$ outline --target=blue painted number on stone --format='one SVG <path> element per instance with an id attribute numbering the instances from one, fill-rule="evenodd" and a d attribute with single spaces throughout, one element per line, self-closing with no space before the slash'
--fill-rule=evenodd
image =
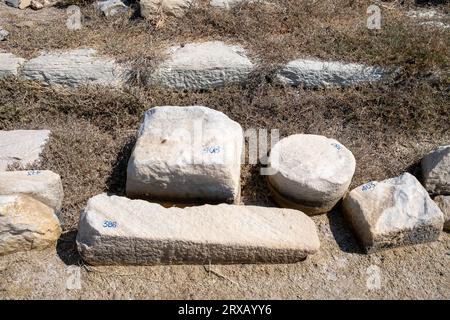
<path id="1" fill-rule="evenodd" d="M 375 183 L 373 182 L 369 182 L 362 186 L 362 191 L 367 191 L 372 189 L 375 188 Z"/>
<path id="2" fill-rule="evenodd" d="M 221 149 L 221 147 L 219 146 L 208 146 L 210 147 L 205 147 L 203 150 L 204 154 L 205 153 L 215 154 L 220 153 Z"/>
<path id="3" fill-rule="evenodd" d="M 38 170 L 29 170 L 27 173 L 28 176 L 35 176 L 40 174 L 40 171 Z"/>
<path id="4" fill-rule="evenodd" d="M 337 150 L 341 150 L 342 148 L 342 146 L 336 143 L 332 143 L 331 145 L 335 147 Z"/>
<path id="5" fill-rule="evenodd" d="M 103 227 L 106 228 L 116 228 L 117 226 L 117 222 L 115 221 L 111 221 L 105 220 L 103 224 Z"/>

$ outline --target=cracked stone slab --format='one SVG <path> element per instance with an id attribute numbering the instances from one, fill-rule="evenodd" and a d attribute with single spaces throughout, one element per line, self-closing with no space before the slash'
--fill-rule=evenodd
<path id="1" fill-rule="evenodd" d="M 14 76 L 18 75 L 19 69 L 24 63 L 26 60 L 22 58 L 18 57 L 13 54 L 10 53 L 0 52 L 0 78 L 2 78 L 13 75 Z"/>
<path id="2" fill-rule="evenodd" d="M 323 213 L 331 210 L 344 195 L 347 191 L 355 171 L 356 163 L 353 153 L 337 140 L 318 135 L 302 134 L 295 134 L 280 140 L 272 149 L 269 156 L 269 169 L 272 174 L 267 176 L 269 186 L 275 199 L 281 206 L 295 208 L 311 215 Z"/>
<path id="3" fill-rule="evenodd" d="M 222 42 L 216 41 L 196 43 L 189 43 L 182 46 L 171 47 L 168 51 L 169 58 L 160 65 L 152 75 L 150 81 L 152 85 L 167 87 L 182 90 L 195 90 L 222 87 L 228 84 L 245 82 L 253 68 L 253 64 L 247 56 L 245 51 L 242 47 L 235 45 L 228 45 Z"/>
<path id="4" fill-rule="evenodd" d="M 26 171 L 0 171 L 0 195 L 5 195 L 24 194 L 32 197 L 53 209 L 57 212 L 61 210 L 63 198 L 64 197 L 61 179 L 59 175 L 49 170 L 30 170 Z"/>
<path id="5" fill-rule="evenodd" d="M 40 161 L 40 155 L 49 139 L 50 131 L 48 130 L 13 130 L 11 131 L 0 131 L 0 171 L 6 171 L 9 165 L 18 165 L 21 167 L 25 167 Z"/>
<path id="6" fill-rule="evenodd" d="M 318 251 L 320 245 L 315 224 L 309 217 L 298 210 L 222 204 L 180 208 L 165 208 L 161 205 L 140 200 L 132 200 L 122 197 L 101 194 L 90 199 L 80 217 L 77 239 L 78 250 L 85 261 L 94 265 L 114 265 L 195 264 L 270 263 L 290 263 L 297 262 Z"/>
<path id="7" fill-rule="evenodd" d="M 26 251 L 36 249 L 40 250 L 55 245 L 61 233 L 61 229 L 59 221 L 54 212 L 54 210 L 35 199 L 26 195 L 0 195 L 0 256 L 20 251 Z"/>
<path id="8" fill-rule="evenodd" d="M 354 189 L 343 199 L 344 214 L 351 224 L 355 233 L 368 253 L 401 246 L 423 243 L 437 240 L 443 228 L 444 220 L 443 214 L 437 205 L 429 196 L 427 192 L 415 177 L 408 173 L 404 173 L 400 176 L 382 181 L 372 181 Z"/>
<path id="9" fill-rule="evenodd" d="M 121 87 L 126 81 L 126 69 L 118 64 L 113 59 L 98 56 L 95 49 L 78 49 L 74 50 L 59 52 L 46 52 L 33 59 L 25 63 L 21 74 L 27 79 L 32 80 L 36 80 L 48 85 L 61 85 L 73 87 L 90 84 L 114 87 Z"/>
<path id="10" fill-rule="evenodd" d="M 288 85 L 297 86 L 302 85 L 306 87 L 331 87 L 350 86 L 366 82 L 373 82 L 381 80 L 385 73 L 382 69 L 354 63 L 345 63 L 333 61 L 331 62 L 308 59 L 299 59 L 290 62 L 280 69 L 277 73 L 277 78 L 283 83 Z"/>
<path id="11" fill-rule="evenodd" d="M 421 162 L 423 181 L 425 187 L 429 193 L 437 195 L 450 195 L 450 144 L 445 146 L 441 146 L 424 156 Z"/>
<path id="12" fill-rule="evenodd" d="M 157 201 L 167 201 L 177 203 L 195 203 L 238 202 L 240 194 L 240 169 L 244 138 L 241 126 L 221 112 L 202 106 L 179 107 L 175 106 L 162 106 L 151 108 L 145 113 L 143 122 L 140 128 L 137 141 L 128 163 L 127 173 L 126 192 L 129 197 L 151 199 Z"/>

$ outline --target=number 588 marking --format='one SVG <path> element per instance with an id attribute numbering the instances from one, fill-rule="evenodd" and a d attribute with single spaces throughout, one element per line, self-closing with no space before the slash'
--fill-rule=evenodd
<path id="1" fill-rule="evenodd" d="M 118 222 L 114 221 L 105 220 L 103 224 L 103 227 L 106 228 L 115 228 L 117 227 L 117 223 Z"/>

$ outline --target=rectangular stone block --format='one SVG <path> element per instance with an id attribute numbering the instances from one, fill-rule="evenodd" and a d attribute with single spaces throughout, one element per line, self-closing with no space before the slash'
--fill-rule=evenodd
<path id="1" fill-rule="evenodd" d="M 198 90 L 223 87 L 227 85 L 245 83 L 254 69 L 254 65 L 248 57 L 245 49 L 238 45 L 232 45 L 217 41 L 209 41 L 205 42 L 199 42 L 187 43 L 183 45 L 170 47 L 167 51 L 168 58 L 160 64 L 150 76 L 150 85 L 153 86 L 170 88 L 176 90 Z M 155 2 L 155 0 L 145 0 L 145 2 L 141 1 L 141 10 L 144 3 Z"/>
<path id="2" fill-rule="evenodd" d="M 22 167 L 25 167 L 34 163 L 40 160 L 40 155 L 49 138 L 50 132 L 49 130 L 12 130 L 10 131 L 0 131 L 0 171 L 8 170 L 7 169 L 9 165 L 18 165 Z"/>
<path id="3" fill-rule="evenodd" d="M 49 170 L 30 170 L 28 171 L 0 171 L 0 195 L 4 195 L 23 194 L 28 195 L 48 206 L 56 211 L 60 211 L 62 206 L 63 196 L 63 189 L 61 179 L 59 175 Z"/>
<path id="4" fill-rule="evenodd" d="M 287 209 L 231 205 L 226 204 L 181 208 L 165 208 L 158 204 L 115 196 L 101 194 L 90 199 L 80 218 L 77 240 L 78 250 L 85 261 L 94 265 L 130 264 L 135 265 L 170 264 L 199 264 L 218 263 L 222 264 L 243 263 L 291 263 L 301 261 L 318 250 L 320 245 L 315 224 L 309 217 L 297 210 Z"/>
<path id="5" fill-rule="evenodd" d="M 241 126 L 221 112 L 201 106 L 180 107 L 176 106 L 164 106 L 150 109 L 146 112 L 139 132 L 137 141 L 129 161 L 127 171 L 126 193 L 128 197 L 148 199 L 154 201 L 191 204 L 200 203 L 238 202 L 240 194 L 240 170 L 244 139 Z"/>

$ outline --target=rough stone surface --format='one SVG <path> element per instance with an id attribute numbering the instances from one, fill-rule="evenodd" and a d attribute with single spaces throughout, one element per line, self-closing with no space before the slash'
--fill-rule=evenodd
<path id="1" fill-rule="evenodd" d="M 306 87 L 324 87 L 349 86 L 364 82 L 372 82 L 380 80 L 385 73 L 381 69 L 353 63 L 347 64 L 339 62 L 329 62 L 306 59 L 298 59 L 290 62 L 277 72 L 277 76 L 280 81 L 286 84 L 294 86 L 302 85 Z"/>
<path id="2" fill-rule="evenodd" d="M 45 7 L 44 6 L 41 2 L 40 2 L 36 0 L 31 0 L 30 4 L 30 8 L 34 10 L 39 10 Z"/>
<path id="3" fill-rule="evenodd" d="M 217 8 L 224 9 L 230 9 L 238 5 L 250 3 L 255 4 L 266 4 L 273 5 L 273 3 L 266 0 L 210 0 L 210 5 Z"/>
<path id="4" fill-rule="evenodd" d="M 424 156 L 421 162 L 423 181 L 425 187 L 429 193 L 439 195 L 450 195 L 450 145 L 445 146 L 441 146 Z"/>
<path id="5" fill-rule="evenodd" d="M 55 244 L 61 233 L 61 228 L 58 219 L 51 208 L 45 205 L 31 197 L 24 195 L 0 195 L 0 255 L 8 254 L 19 251 L 23 251 L 35 249 L 43 249 Z"/>
<path id="6" fill-rule="evenodd" d="M 243 148 L 243 134 L 241 126 L 222 113 L 202 106 L 179 107 L 173 106 L 164 106 L 150 109 L 145 113 L 144 120 L 140 128 L 138 138 L 128 164 L 126 190 L 128 196 L 175 202 L 237 202 L 240 194 L 240 167 Z"/>
<path id="7" fill-rule="evenodd" d="M 0 131 L 0 171 L 8 170 L 7 169 L 9 165 L 17 165 L 24 167 L 32 164 L 40 160 L 40 155 L 49 138 L 50 132 L 49 130 L 13 130 L 11 131 Z"/>
<path id="8" fill-rule="evenodd" d="M 41 4 L 42 3 L 44 7 L 49 7 L 56 6 L 59 2 L 59 0 L 41 0 Z"/>
<path id="9" fill-rule="evenodd" d="M 445 17 L 445 15 L 436 11 L 437 10 L 429 9 L 423 9 L 421 10 L 409 10 L 406 14 L 408 17 L 420 19 L 440 19 Z"/>
<path id="10" fill-rule="evenodd" d="M 253 1 L 251 2 L 255 2 L 256 1 L 248 0 L 211 0 L 210 3 L 210 5 L 214 7 L 226 9 L 230 9 L 232 7 L 241 3 Z"/>
<path id="11" fill-rule="evenodd" d="M 1 27 L 0 28 L 0 41 L 2 41 L 6 40 L 9 34 L 9 32 Z M 3 58 L 2 53 L 0 53 L 0 58 Z"/>
<path id="12" fill-rule="evenodd" d="M 31 4 L 31 0 L 6 0 L 6 4 L 7 4 L 11 6 L 16 8 L 23 9 L 27 8 Z"/>
<path id="13" fill-rule="evenodd" d="M 450 25 L 444 22 L 447 17 L 446 14 L 437 11 L 432 9 L 422 9 L 418 10 L 410 10 L 405 14 L 409 17 L 417 20 L 419 25 L 426 27 L 429 27 L 437 29 L 441 29 L 445 30 L 450 28 Z"/>
<path id="14" fill-rule="evenodd" d="M 444 215 L 444 230 L 449 231 L 450 231 L 450 196 L 437 196 L 434 200 L 441 210 Z"/>
<path id="15" fill-rule="evenodd" d="M 196 43 L 190 43 L 183 46 L 179 46 L 170 48 L 168 54 L 170 55 L 169 59 L 161 64 L 152 76 L 151 83 L 154 85 L 164 86 L 176 89 L 187 89 L 194 90 L 220 87 L 227 84 L 245 82 L 249 74 L 253 68 L 253 64 L 246 55 L 244 49 L 239 46 L 227 45 L 221 42 L 215 41 L 210 42 Z"/>
<path id="16" fill-rule="evenodd" d="M 0 171 L 0 195 L 4 195 L 25 194 L 32 197 L 53 209 L 56 211 L 60 211 L 64 195 L 61 179 L 59 175 L 49 170 L 30 170 L 28 171 Z"/>
<path id="17" fill-rule="evenodd" d="M 131 200 L 127 198 L 102 194 L 90 199 L 80 218 L 77 240 L 78 250 L 85 261 L 92 264 L 166 264 L 217 263 L 221 264 L 242 263 L 282 263 L 297 262 L 318 251 L 320 245 L 315 224 L 310 218 L 297 210 L 248 206 L 241 206 L 222 204 L 183 208 L 165 208 L 157 204 L 139 200 Z"/>
<path id="18" fill-rule="evenodd" d="M 344 195 L 347 191 L 355 170 L 355 159 L 352 153 L 344 146 L 336 140 L 317 135 L 297 134 L 282 139 L 272 148 L 269 158 L 269 167 L 273 174 L 268 176 L 269 185 L 276 201 L 283 206 L 297 208 L 308 214 L 317 214 L 329 211 Z"/>
<path id="19" fill-rule="evenodd" d="M 128 11 L 128 7 L 120 0 L 108 0 L 104 1 L 98 1 L 94 3 L 94 7 L 98 10 L 102 12 L 106 17 L 109 17 L 114 16 L 118 14 L 127 12 Z"/>
<path id="20" fill-rule="evenodd" d="M 140 8 L 141 16 L 147 19 L 152 19 L 158 17 L 162 14 L 170 15 L 174 16 L 179 17 L 183 16 L 186 10 L 191 7 L 194 2 L 193 0 L 140 0 Z"/>
<path id="21" fill-rule="evenodd" d="M 344 199 L 343 204 L 345 215 L 352 225 L 354 230 L 366 251 L 370 253 L 376 251 L 406 245 L 422 243 L 436 240 L 443 228 L 444 219 L 441 211 L 416 178 L 407 172 L 397 177 L 385 180 L 380 182 L 374 181 L 358 187 L 351 191 Z"/>
<path id="22" fill-rule="evenodd" d="M 97 57 L 95 49 L 78 49 L 74 50 L 61 52 L 52 52 L 44 53 L 37 57 L 28 61 L 23 68 L 23 74 L 27 79 L 40 81 L 48 85 L 64 85 L 74 87 L 85 84 L 94 84 L 106 86 L 117 87 L 121 86 L 125 79 L 125 69 L 119 66 L 113 59 Z"/>
<path id="23" fill-rule="evenodd" d="M 10 53 L 8 53 L 0 52 L 0 78 L 3 78 L 12 75 L 17 75 L 18 73 L 19 68 L 25 61 L 25 59 L 16 56 Z"/>
<path id="24" fill-rule="evenodd" d="M 439 21 L 427 21 L 419 23 L 419 25 L 427 27 L 438 28 L 438 29 L 442 29 L 447 30 L 445 29 L 450 29 L 450 25 Z"/>

